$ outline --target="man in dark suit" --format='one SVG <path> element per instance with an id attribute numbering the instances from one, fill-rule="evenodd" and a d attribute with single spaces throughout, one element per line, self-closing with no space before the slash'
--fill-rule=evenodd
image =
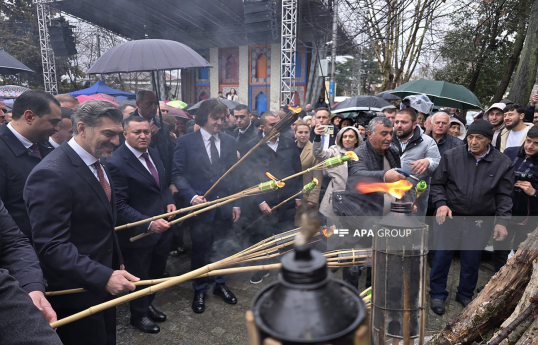
<path id="1" fill-rule="evenodd" d="M 243 202 L 259 206 L 253 207 L 251 219 L 255 220 L 264 215 L 266 216 L 250 229 L 250 241 L 254 244 L 270 236 L 293 228 L 295 213 L 301 202 L 301 196 L 289 201 L 272 212 L 271 208 L 300 191 L 302 187 L 302 176 L 286 181 L 285 187 L 277 191 L 249 198 L 249 202 Z M 280 179 L 302 171 L 300 155 L 294 140 L 283 136 L 279 136 L 260 147 L 245 160 L 243 168 L 245 175 L 244 179 L 248 181 L 250 186 L 267 181 L 266 172 L 270 172 L 275 177 Z M 260 119 L 262 129 L 257 136 L 249 141 L 241 153 L 243 155 L 267 135 L 279 120 L 277 115 L 269 111 L 263 113 Z M 258 271 L 251 277 L 251 283 L 256 284 L 260 283 L 264 277 L 268 275 L 269 271 Z"/>
<path id="2" fill-rule="evenodd" d="M 45 281 L 35 252 L 28 239 L 19 229 L 0 200 L 0 306 L 0 324 L 0 338 L 4 343 L 13 344 L 25 343 L 32 344 L 61 344 L 60 340 L 48 323 L 56 321 L 56 314 L 45 297 Z"/>
<path id="3" fill-rule="evenodd" d="M 149 122 L 145 118 L 139 117 L 129 117 L 123 122 L 125 143 L 116 150 L 111 158 L 107 159 L 107 166 L 110 170 L 116 193 L 116 204 L 118 212 L 118 225 L 131 223 L 176 210 L 170 189 L 165 182 L 165 176 L 164 167 L 156 150 L 149 148 L 151 137 Z M 155 279 L 161 277 L 166 265 L 170 245 L 169 226 L 165 219 L 160 219 L 128 229 L 118 231 L 117 235 L 126 268 L 133 274 L 142 279 Z M 167 316 L 151 305 L 155 295 L 153 294 L 130 301 L 131 318 L 130 322 L 141 331 L 147 333 L 158 333 L 161 329 L 153 321 L 164 322 Z M 131 243 L 130 238 L 145 232 L 150 229 L 153 234 Z"/>
<path id="4" fill-rule="evenodd" d="M 256 136 L 259 131 L 256 127 L 252 125 L 251 117 L 249 116 L 250 112 L 247 105 L 239 104 L 234 110 L 234 116 L 236 120 L 236 124 L 237 128 L 234 130 L 233 135 L 237 141 L 237 149 L 240 153 L 243 148 L 249 140 Z"/>
<path id="5" fill-rule="evenodd" d="M 15 100 L 13 107 L 13 120 L 9 123 L 0 127 L 0 198 L 4 203 L 6 208 L 21 231 L 32 241 L 31 228 L 23 198 L 23 189 L 28 176 L 34 167 L 47 155 L 54 149 L 48 142 L 49 137 L 59 130 L 59 123 L 61 119 L 61 112 L 59 103 L 54 97 L 44 91 L 36 90 L 30 90 L 25 92 Z"/>
<path id="6" fill-rule="evenodd" d="M 90 100 L 79 105 L 72 116 L 74 137 L 53 151 L 35 167 L 28 178 L 24 191 L 24 198 L 32 227 L 34 244 L 49 290 L 61 290 L 84 287 L 88 293 L 65 295 L 50 298 L 50 302 L 60 319 L 106 301 L 113 295 L 135 290 L 132 282 L 140 280 L 123 269 L 123 261 L 114 228 L 116 221 L 116 197 L 108 170 L 102 166 L 99 159 L 111 157 L 114 145 L 119 145 L 118 135 L 121 131 L 122 113 L 108 101 Z M 115 308 L 111 308 L 58 328 L 57 332 L 64 344 L 115 344 Z"/>
<path id="7" fill-rule="evenodd" d="M 236 191 L 235 172 L 229 175 L 205 198 L 203 196 L 211 187 L 237 160 L 236 142 L 234 138 L 221 132 L 223 122 L 228 111 L 227 107 L 215 99 L 208 99 L 202 103 L 196 114 L 196 124 L 200 125 L 200 130 L 178 138 L 174 156 L 173 180 L 185 204 L 194 205 L 228 196 Z M 237 221 L 241 215 L 240 202 L 235 202 L 233 209 L 231 203 L 203 213 L 193 219 L 190 225 L 192 244 L 191 270 L 197 269 L 210 263 L 210 260 L 221 259 L 233 253 L 225 253 L 222 247 L 219 247 L 217 241 L 225 239 L 228 234 L 233 222 Z M 199 278 L 192 281 L 195 292 L 192 308 L 195 313 L 201 313 L 205 311 L 205 296 L 207 292 L 207 278 Z M 214 276 L 214 282 L 213 293 L 223 298 L 226 303 L 233 304 L 237 303 L 237 297 L 225 286 L 226 276 Z"/>

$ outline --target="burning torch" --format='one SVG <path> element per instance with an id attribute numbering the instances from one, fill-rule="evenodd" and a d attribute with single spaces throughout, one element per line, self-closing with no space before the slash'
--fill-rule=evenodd
<path id="1" fill-rule="evenodd" d="M 412 206 L 413 207 L 415 206 L 416 202 L 421 195 L 426 191 L 427 187 L 427 183 L 423 180 L 422 180 L 416 185 L 415 192 L 415 197 Z"/>

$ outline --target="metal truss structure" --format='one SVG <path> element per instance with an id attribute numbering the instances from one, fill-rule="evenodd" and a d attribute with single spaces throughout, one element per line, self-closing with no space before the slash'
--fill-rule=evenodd
<path id="1" fill-rule="evenodd" d="M 58 90 L 56 70 L 55 57 L 54 53 L 50 44 L 50 38 L 48 28 L 51 24 L 51 15 L 48 3 L 54 2 L 51 0 L 32 0 L 36 5 L 37 12 L 41 54 L 42 60 L 45 91 L 54 95 L 58 94 Z"/>
<path id="2" fill-rule="evenodd" d="M 361 64 L 362 54 L 358 54 L 353 57 L 353 58 L 351 81 L 351 83 L 350 92 L 351 96 L 355 96 L 360 95 L 361 74 Z"/>
<path id="3" fill-rule="evenodd" d="M 280 99 L 281 105 L 289 105 L 294 106 L 295 86 L 295 61 L 297 34 L 297 8 L 298 0 L 282 0 L 281 50 L 281 95 Z"/>

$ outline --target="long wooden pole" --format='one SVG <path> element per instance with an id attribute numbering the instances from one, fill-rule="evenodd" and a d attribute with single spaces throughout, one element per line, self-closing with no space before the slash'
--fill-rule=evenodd
<path id="1" fill-rule="evenodd" d="M 235 201 L 241 197 L 235 197 L 237 198 L 232 198 L 212 205 L 187 214 L 187 215 L 177 219 L 167 223 L 169 224 L 167 225 L 172 225 L 185 220 L 189 218 L 191 218 L 199 214 L 207 211 L 221 206 L 230 202 Z M 153 234 L 153 231 L 149 230 L 145 232 L 129 239 L 131 240 L 129 241 L 133 242 L 149 235 Z"/>
<path id="2" fill-rule="evenodd" d="M 285 200 L 277 205 L 271 208 L 271 211 L 275 210 L 275 209 L 284 204 L 293 198 L 294 198 L 304 192 L 302 188 L 299 192 L 293 195 L 289 198 Z M 244 231 L 248 230 L 249 229 L 253 226 L 259 221 L 267 215 L 264 214 L 261 216 L 244 229 Z"/>

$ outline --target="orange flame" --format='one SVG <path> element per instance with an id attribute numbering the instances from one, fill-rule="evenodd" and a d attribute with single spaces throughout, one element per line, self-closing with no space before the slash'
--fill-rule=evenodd
<path id="1" fill-rule="evenodd" d="M 297 113 L 301 112 L 302 109 L 299 107 L 294 107 L 288 106 L 288 109 L 293 111 L 293 112 Z"/>
<path id="2" fill-rule="evenodd" d="M 400 199 L 404 196 L 405 192 L 409 190 L 413 187 L 412 183 L 406 180 L 401 180 L 396 182 L 390 183 L 372 183 L 360 182 L 356 187 L 359 192 L 364 193 L 382 192 L 387 193 L 399 199 Z"/>
<path id="3" fill-rule="evenodd" d="M 333 235 L 335 229 L 336 229 L 335 225 L 333 225 L 328 229 L 326 228 L 322 230 L 322 234 L 323 233 L 325 237 L 331 237 L 329 236 Z"/>
<path id="4" fill-rule="evenodd" d="M 278 180 L 278 179 L 268 172 L 266 172 L 266 176 L 267 176 L 272 180 L 276 182 L 278 187 L 281 188 L 283 188 L 285 185 L 285 183 Z"/>

